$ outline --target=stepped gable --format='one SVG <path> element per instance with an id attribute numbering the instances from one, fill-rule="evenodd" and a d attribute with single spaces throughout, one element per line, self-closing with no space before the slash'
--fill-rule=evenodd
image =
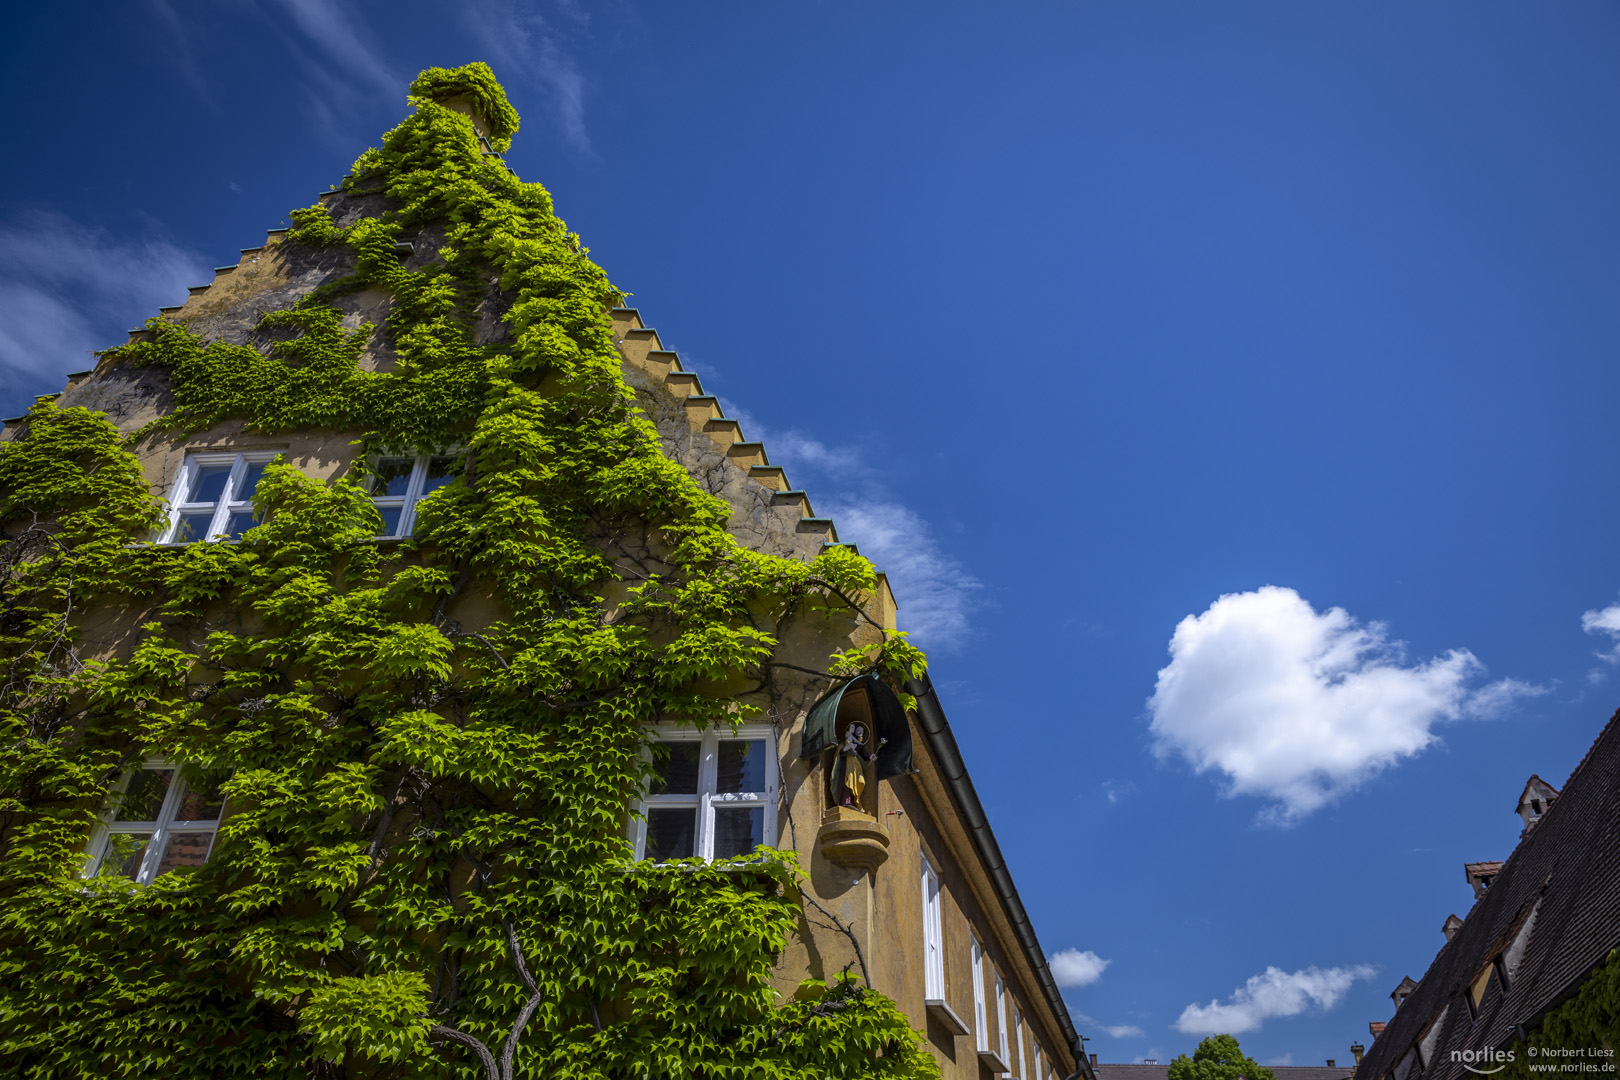
<path id="1" fill-rule="evenodd" d="M 683 366 L 677 354 L 664 348 L 655 330 L 644 325 L 636 308 L 612 309 L 613 335 L 624 358 L 623 370 L 640 406 L 659 431 L 665 454 L 682 465 L 708 492 L 727 501 L 734 509 L 728 528 L 749 549 L 808 561 L 839 540 L 833 519 L 816 515 L 806 492 L 790 488 L 783 468 L 771 465 L 763 443 L 747 441 L 737 420 L 724 416 L 716 397 L 704 394 L 698 376 Z M 269 348 L 270 338 L 257 327 L 263 313 L 289 308 L 318 287 L 338 280 L 355 270 L 355 253 L 343 245 L 327 248 L 284 242 L 288 228 L 269 229 L 264 245 L 242 250 L 238 264 L 217 268 L 211 283 L 191 287 L 184 304 L 160 309 L 162 316 L 185 324 L 205 340 Z M 157 368 L 131 368 L 107 358 L 92 370 L 72 374 L 56 401 L 60 407 L 82 406 L 105 414 L 127 435 L 172 410 L 167 372 Z M 351 330 L 368 321 L 378 328 L 361 361 L 369 370 L 390 371 L 394 360 L 384 323 L 392 300 L 386 290 L 371 288 L 335 300 Z M 390 201 L 376 194 L 353 194 L 336 188 L 317 196 L 337 226 L 346 226 L 388 210 Z M 511 303 L 492 278 L 477 310 L 476 340 L 496 344 L 508 334 L 502 318 Z M 429 227 L 401 240 L 398 250 L 404 267 L 415 270 L 436 260 L 443 231 Z M 879 571 L 874 618 L 889 629 L 895 626 L 896 604 L 886 576 Z M 7 419 L 0 440 L 15 437 L 22 418 Z M 148 332 L 135 328 L 129 340 L 138 340 Z M 166 488 L 168 477 L 160 477 L 156 486 Z"/>
<path id="2" fill-rule="evenodd" d="M 1620 941 L 1620 716 L 1618 712 L 1605 726 L 1555 802 L 1515 850 L 1450 941 L 1443 946 L 1418 985 L 1373 1043 L 1356 1072 L 1356 1080 L 1406 1080 L 1416 1069 L 1408 1054 L 1418 1047 L 1423 1059 L 1423 1080 L 1450 1080 L 1473 1075 L 1450 1052 L 1505 1048 L 1515 1040 L 1518 1025 L 1533 1029 L 1545 1013 L 1565 1000 Z M 1474 1020 L 1467 994 L 1498 956 L 1513 968 L 1507 992 L 1493 976 Z"/>

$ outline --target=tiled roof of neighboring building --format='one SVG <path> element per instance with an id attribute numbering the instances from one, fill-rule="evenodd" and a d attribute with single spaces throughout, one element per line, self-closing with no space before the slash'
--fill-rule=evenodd
<path id="1" fill-rule="evenodd" d="M 1442 947 L 1421 981 L 1365 1054 L 1356 1080 L 1385 1080 L 1421 1040 L 1425 1059 L 1424 1080 L 1448 1080 L 1469 1075 L 1450 1052 L 1502 1047 L 1513 1041 L 1516 1024 L 1531 1028 L 1620 943 L 1620 715 L 1607 723 L 1555 802 L 1507 860 L 1453 938 Z M 1480 980 L 1497 957 L 1510 957 L 1517 963 L 1506 993 L 1496 977 Z M 1470 985 L 1487 985 L 1476 1022 L 1466 999 Z"/>
<path id="2" fill-rule="evenodd" d="M 1154 1064 L 1118 1064 L 1100 1063 L 1095 1066 L 1097 1080 L 1167 1080 L 1169 1061 Z M 1331 1067 L 1324 1066 L 1268 1066 L 1278 1080 L 1346 1080 L 1352 1075 L 1353 1067 L 1348 1065 Z"/>

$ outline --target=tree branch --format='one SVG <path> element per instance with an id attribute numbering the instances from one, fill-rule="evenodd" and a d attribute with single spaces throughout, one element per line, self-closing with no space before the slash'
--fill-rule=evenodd
<path id="1" fill-rule="evenodd" d="M 429 1030 L 432 1035 L 458 1042 L 472 1050 L 483 1067 L 486 1080 L 504 1080 L 493 1054 L 482 1041 L 471 1035 L 449 1026 L 440 1024 L 433 1024 Z"/>
<path id="2" fill-rule="evenodd" d="M 869 988 L 871 984 L 864 959 L 857 937 L 851 928 L 844 925 L 837 917 L 808 894 L 801 889 L 800 894 L 803 900 L 815 908 L 831 922 L 830 928 L 842 933 L 850 940 L 864 981 Z"/>

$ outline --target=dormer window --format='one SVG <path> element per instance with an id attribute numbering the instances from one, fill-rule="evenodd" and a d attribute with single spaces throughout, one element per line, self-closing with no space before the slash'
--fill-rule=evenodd
<path id="1" fill-rule="evenodd" d="M 447 484 L 455 477 L 458 458 L 452 455 L 421 454 L 413 456 L 382 457 L 371 466 L 373 502 L 384 522 L 378 538 L 402 538 L 412 536 L 415 528 L 417 504 L 428 495 Z"/>
<path id="2" fill-rule="evenodd" d="M 1551 807 L 1559 794 L 1558 789 L 1554 788 L 1539 777 L 1533 774 L 1527 783 L 1521 795 L 1516 812 L 1521 816 L 1525 825 L 1520 837 L 1527 835 L 1540 819 Z"/>
<path id="3" fill-rule="evenodd" d="M 252 504 L 253 495 L 267 465 L 278 455 L 278 451 L 196 453 L 187 455 L 169 501 L 168 520 L 159 542 L 178 544 L 239 538 L 257 523 Z"/>
<path id="4" fill-rule="evenodd" d="M 1494 960 L 1480 971 L 1469 986 L 1466 995 L 1472 1018 L 1477 1021 L 1483 1008 L 1493 977 L 1496 972 L 1496 964 Z"/>

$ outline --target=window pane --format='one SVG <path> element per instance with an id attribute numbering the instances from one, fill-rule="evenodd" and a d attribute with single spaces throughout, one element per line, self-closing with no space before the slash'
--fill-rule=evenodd
<path id="1" fill-rule="evenodd" d="M 429 460 L 421 494 L 425 496 L 450 482 L 455 477 L 457 458 L 447 457 L 434 457 Z"/>
<path id="2" fill-rule="evenodd" d="M 379 507 L 378 511 L 382 518 L 383 526 L 379 536 L 388 537 L 397 535 L 403 513 L 403 507 Z"/>
<path id="3" fill-rule="evenodd" d="M 232 501 L 246 501 L 251 499 L 255 493 L 257 485 L 267 468 L 268 462 L 251 462 L 246 465 L 244 474 L 239 489 L 235 494 Z"/>
<path id="4" fill-rule="evenodd" d="M 217 769 L 198 772 L 187 779 L 186 788 L 175 813 L 175 821 L 218 821 L 224 800 L 220 790 L 229 775 L 227 770 Z"/>
<path id="5" fill-rule="evenodd" d="M 766 791 L 765 770 L 767 742 L 762 740 L 721 740 L 719 746 L 717 792 L 722 794 L 735 793 L 757 793 Z"/>
<path id="6" fill-rule="evenodd" d="M 374 483 L 372 492 L 373 496 L 402 496 L 406 494 L 414 460 L 409 458 L 387 458 L 379 461 L 374 468 Z"/>
<path id="7" fill-rule="evenodd" d="M 698 770 L 700 758 L 700 743 L 696 741 L 654 743 L 654 763 L 656 774 L 649 787 L 649 794 L 696 794 L 698 790 Z"/>
<path id="8" fill-rule="evenodd" d="M 646 814 L 647 827 L 645 857 L 656 861 L 692 857 L 695 852 L 695 834 L 696 808 L 650 808 Z"/>
<path id="9" fill-rule="evenodd" d="M 189 490 L 180 501 L 186 503 L 217 502 L 221 496 L 233 466 L 229 464 L 195 466 Z"/>
<path id="10" fill-rule="evenodd" d="M 173 769 L 136 769 L 125 792 L 119 799 L 116 812 L 112 820 L 124 822 L 141 821 L 156 821 L 173 775 Z"/>
<path id="11" fill-rule="evenodd" d="M 170 542 L 177 543 L 189 543 L 205 539 L 213 518 L 213 511 L 180 515 L 176 530 Z"/>
<path id="12" fill-rule="evenodd" d="M 250 511 L 234 512 L 228 515 L 223 535 L 229 538 L 238 539 L 249 529 L 257 524 L 254 513 Z"/>
<path id="13" fill-rule="evenodd" d="M 157 872 L 159 876 L 178 867 L 194 867 L 203 865 L 207 858 L 214 835 L 213 831 L 193 832 L 177 832 L 169 833 Z"/>
<path id="14" fill-rule="evenodd" d="M 98 876 L 120 876 L 134 879 L 138 874 L 151 837 L 151 833 L 111 833 L 108 839 L 108 846 L 98 872 Z"/>
<path id="15" fill-rule="evenodd" d="M 720 807 L 715 809 L 715 826 L 714 857 L 718 859 L 751 854 L 756 846 L 766 842 L 764 836 L 764 807 Z"/>

